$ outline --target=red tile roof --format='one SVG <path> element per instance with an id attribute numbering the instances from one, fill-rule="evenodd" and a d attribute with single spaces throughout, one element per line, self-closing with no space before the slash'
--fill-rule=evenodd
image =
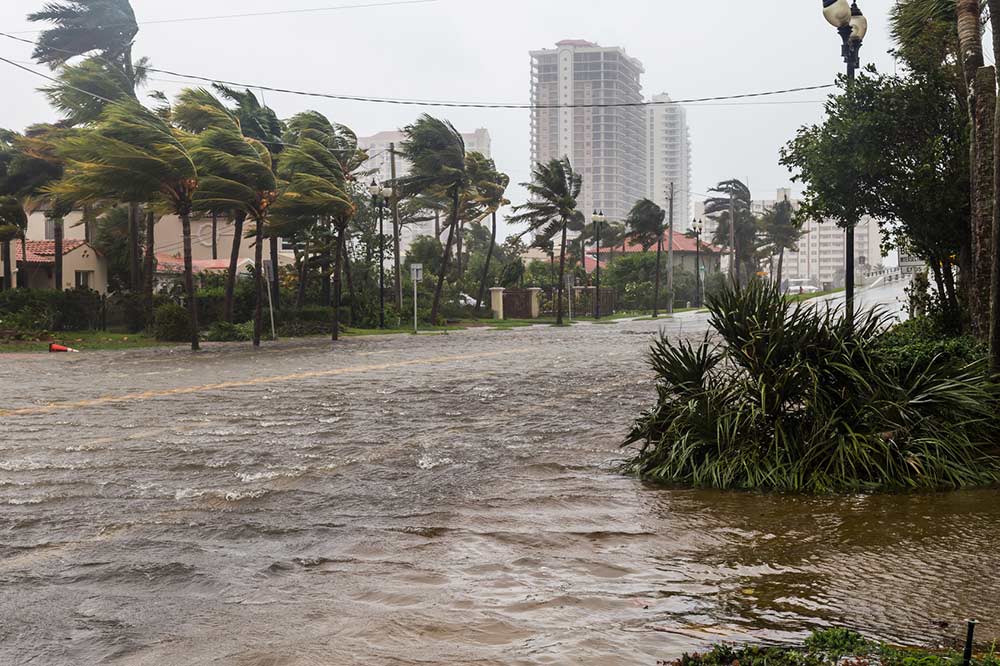
<path id="1" fill-rule="evenodd" d="M 156 255 L 157 269 L 157 273 L 172 274 L 182 274 L 184 271 L 184 262 L 183 257 L 159 253 Z M 206 272 L 224 272 L 228 270 L 229 266 L 229 259 L 221 259 L 215 260 L 211 259 L 201 260 L 192 260 L 192 269 L 195 274 Z"/>
<path id="2" fill-rule="evenodd" d="M 696 253 L 696 248 L 695 239 L 675 231 L 673 234 L 674 240 L 673 240 L 675 252 L 681 252 Z M 645 251 L 641 245 L 630 240 L 625 243 L 624 253 L 636 253 Z M 722 248 L 703 242 L 700 243 L 702 252 L 710 253 L 714 254 L 724 252 Z M 621 243 L 612 248 L 602 245 L 601 249 L 602 255 L 605 251 L 610 252 L 621 253 L 623 250 Z M 663 245 L 663 250 L 667 251 L 669 247 L 669 232 L 664 234 Z M 650 251 L 656 251 L 655 245 L 650 248 Z M 588 250 L 593 251 L 593 247 Z"/>
<path id="3" fill-rule="evenodd" d="M 17 261 L 21 262 L 25 261 L 30 264 L 55 264 L 55 241 L 33 241 L 29 240 L 25 242 L 19 240 L 14 246 L 12 250 Z M 63 256 L 87 243 L 83 240 L 63 240 Z"/>

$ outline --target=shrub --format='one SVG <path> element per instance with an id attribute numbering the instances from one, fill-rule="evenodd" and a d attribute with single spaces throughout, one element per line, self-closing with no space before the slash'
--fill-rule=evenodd
<path id="1" fill-rule="evenodd" d="M 253 339 L 253 322 L 249 322 L 242 324 L 234 324 L 222 321 L 217 321 L 204 333 L 204 340 L 215 342 L 226 342 L 249 341 Z"/>
<path id="2" fill-rule="evenodd" d="M 190 316 L 186 308 L 174 303 L 167 303 L 156 308 L 154 319 L 153 331 L 157 340 L 172 342 L 184 342 L 190 340 L 192 335 Z"/>
<path id="3" fill-rule="evenodd" d="M 861 312 L 850 322 L 838 310 L 785 301 L 775 286 L 756 281 L 742 290 L 728 290 L 709 302 L 710 324 L 720 340 L 677 344 L 662 336 L 652 347 L 651 363 L 658 376 L 656 407 L 639 416 L 624 446 L 639 445 L 625 468 L 652 480 L 698 486 L 816 492 L 843 492 L 956 488 L 1000 482 L 1000 422 L 1000 390 L 982 374 L 959 369 L 938 359 L 923 365 L 895 366 L 883 359 L 878 346 L 889 319 L 878 311 Z"/>
<path id="4" fill-rule="evenodd" d="M 0 327 L 27 332 L 81 330 L 95 329 L 99 326 L 101 319 L 102 300 L 100 294 L 94 291 L 85 289 L 76 289 L 64 291 L 44 290 L 13 289 L 0 291 Z"/>
<path id="5" fill-rule="evenodd" d="M 904 370 L 914 365 L 925 367 L 935 362 L 961 368 L 981 364 L 985 366 L 988 351 L 986 346 L 971 336 L 949 334 L 935 318 L 927 316 L 912 319 L 895 326 L 879 339 L 878 351 L 887 364 L 900 370 Z"/>

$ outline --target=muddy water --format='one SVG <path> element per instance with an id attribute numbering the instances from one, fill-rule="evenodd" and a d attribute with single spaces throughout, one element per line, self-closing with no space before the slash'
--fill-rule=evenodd
<path id="1" fill-rule="evenodd" d="M 837 623 L 866 628 L 875 636 L 906 643 L 935 642 L 961 634 L 957 622 L 974 613 L 984 621 L 981 636 L 1000 636 L 1000 493 L 992 491 L 906 497 L 810 499 L 649 488 L 612 472 L 618 445 L 632 415 L 651 401 L 653 385 L 641 358 L 657 323 L 639 322 L 559 330 L 478 331 L 441 337 L 398 337 L 347 341 L 332 354 L 325 345 L 270 350 L 255 356 L 243 350 L 213 349 L 199 356 L 162 352 L 0 359 L 0 409 L 150 392 L 135 402 L 109 401 L 3 417 L 0 473 L 0 664 L 254 665 L 359 664 L 651 664 L 718 639 L 792 641 L 809 628 Z M 687 316 L 683 334 L 697 331 L 699 318 Z"/>

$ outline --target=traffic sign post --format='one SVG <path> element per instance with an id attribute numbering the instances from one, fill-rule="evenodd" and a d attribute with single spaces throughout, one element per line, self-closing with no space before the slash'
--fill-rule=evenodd
<path id="1" fill-rule="evenodd" d="M 414 334 L 418 333 L 418 284 L 423 278 L 423 264 L 411 264 L 411 279 L 413 287 L 413 314 Z"/>
<path id="2" fill-rule="evenodd" d="M 270 321 L 272 333 L 272 340 L 277 341 L 274 313 L 272 291 L 272 285 L 275 284 L 275 273 L 273 263 L 266 259 L 262 261 L 262 268 L 265 280 L 267 284 L 267 292 L 269 304 Z"/>

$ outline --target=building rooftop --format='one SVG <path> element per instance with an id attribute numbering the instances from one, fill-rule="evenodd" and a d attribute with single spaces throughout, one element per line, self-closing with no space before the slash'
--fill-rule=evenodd
<path id="1" fill-rule="evenodd" d="M 55 264 L 55 241 L 30 241 L 25 242 L 19 241 L 12 248 L 13 259 L 17 261 L 25 261 L 30 264 Z M 63 240 L 63 256 L 82 246 L 87 245 L 86 241 L 78 240 Z"/>

